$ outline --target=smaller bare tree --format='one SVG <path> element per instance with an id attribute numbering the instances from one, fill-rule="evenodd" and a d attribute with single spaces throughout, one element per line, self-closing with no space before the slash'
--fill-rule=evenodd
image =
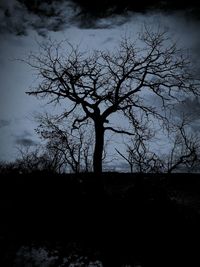
<path id="1" fill-rule="evenodd" d="M 187 131 L 187 127 L 190 123 L 187 117 L 184 115 L 180 123 L 176 123 L 170 127 L 171 132 L 168 132 L 169 144 L 171 144 L 171 149 L 163 155 L 159 154 L 159 155 L 152 151 L 149 144 L 152 143 L 152 139 L 154 138 L 156 133 L 151 130 L 147 124 L 142 128 L 136 128 L 133 124 L 135 132 L 134 137 L 132 137 L 129 144 L 125 144 L 127 152 L 123 153 L 116 149 L 117 153 L 129 164 L 131 172 L 150 173 L 157 173 L 162 172 L 171 173 L 181 168 L 186 171 L 191 171 L 195 169 L 200 163 L 200 140 L 198 136 L 193 133 Z"/>
<path id="2" fill-rule="evenodd" d="M 55 117 L 51 116 L 51 117 L 46 114 L 45 116 L 39 116 L 38 120 L 40 123 L 36 131 L 42 139 L 46 141 L 46 149 L 53 155 L 59 158 L 60 164 L 64 170 L 69 170 L 75 173 L 91 171 L 92 167 L 92 160 L 93 140 L 92 132 L 88 132 L 88 125 L 84 128 L 85 127 L 80 128 L 76 128 L 71 131 L 63 128 L 63 124 L 67 123 L 63 118 Z"/>
<path id="3" fill-rule="evenodd" d="M 175 133 L 173 137 L 172 138 L 172 147 L 166 161 L 166 170 L 169 174 L 181 167 L 187 170 L 188 171 L 192 171 L 200 162 L 200 140 L 198 136 L 191 132 L 187 132 L 187 127 L 189 123 L 188 119 L 184 115 L 181 123 L 177 124 L 175 127 Z"/>
<path id="4" fill-rule="evenodd" d="M 55 173 L 60 173 L 60 160 L 59 156 L 49 152 L 46 148 L 47 147 L 37 146 L 39 147 L 34 147 L 34 149 L 30 147 L 18 147 L 19 157 L 16 161 L 15 164 L 20 172 L 25 173 L 29 173 L 37 171 L 43 171 Z"/>
<path id="5" fill-rule="evenodd" d="M 19 170 L 17 164 L 14 162 L 0 161 L 0 175 L 5 175 L 15 173 L 15 174 L 19 172 Z"/>
<path id="6" fill-rule="evenodd" d="M 156 173 L 161 172 L 163 169 L 163 163 L 156 153 L 152 152 L 149 145 L 155 135 L 155 133 L 148 125 L 147 121 L 146 120 L 143 124 L 142 122 L 145 116 L 141 116 L 140 121 L 134 121 L 133 123 L 134 133 L 129 141 L 125 143 L 126 150 L 124 154 L 122 153 L 117 149 L 116 150 L 119 155 L 127 162 L 130 168 L 131 173 L 134 172 L 143 173 L 147 173 L 151 172 Z"/>

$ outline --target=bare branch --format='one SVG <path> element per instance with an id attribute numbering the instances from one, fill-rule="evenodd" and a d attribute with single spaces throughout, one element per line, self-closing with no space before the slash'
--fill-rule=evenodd
<path id="1" fill-rule="evenodd" d="M 106 127 L 103 129 L 107 130 L 112 131 L 119 134 L 124 134 L 132 136 L 135 134 L 130 132 L 129 132 L 125 130 L 116 129 L 112 127 Z"/>

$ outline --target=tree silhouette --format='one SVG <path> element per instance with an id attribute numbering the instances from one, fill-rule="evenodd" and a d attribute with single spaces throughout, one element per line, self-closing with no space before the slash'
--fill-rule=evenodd
<path id="1" fill-rule="evenodd" d="M 45 116 L 39 115 L 37 119 L 39 125 L 36 130 L 40 137 L 46 141 L 47 141 L 45 146 L 47 151 L 51 154 L 56 158 L 57 158 L 61 169 L 71 171 L 74 173 L 84 172 L 88 172 L 92 170 L 92 163 L 93 139 L 93 135 L 91 131 L 88 131 L 89 125 L 82 126 L 81 128 L 76 129 L 73 133 L 67 128 L 62 125 L 67 125 L 67 121 L 59 120 L 56 115 L 50 117 L 47 113 Z"/>
<path id="2" fill-rule="evenodd" d="M 173 136 L 172 137 L 172 146 L 169 154 L 166 158 L 165 163 L 165 168 L 168 173 L 171 173 L 175 171 L 181 167 L 187 169 L 187 171 L 191 171 L 195 170 L 195 168 L 199 166 L 200 160 L 200 140 L 198 135 L 187 131 L 187 126 L 189 122 L 188 120 L 189 119 L 184 116 L 181 122 L 176 124 L 175 127 L 175 132 Z"/>
<path id="3" fill-rule="evenodd" d="M 165 136 L 166 140 L 170 143 L 168 151 L 164 153 L 164 155 L 156 153 L 153 150 L 150 146 L 154 140 L 156 133 L 146 125 L 144 125 L 139 133 L 137 128 L 135 136 L 125 143 L 126 150 L 124 153 L 116 149 L 117 153 L 127 162 L 130 167 L 130 172 L 149 173 L 171 173 L 181 168 L 188 171 L 194 171 L 198 167 L 200 160 L 200 143 L 199 136 L 193 133 L 186 128 L 189 126 L 189 119 L 184 115 L 180 122 L 178 122 L 170 127 L 170 133 L 169 137 Z"/>
<path id="4" fill-rule="evenodd" d="M 61 173 L 62 162 L 61 155 L 57 153 L 51 153 L 53 152 L 48 149 L 48 147 L 41 146 L 37 146 L 33 148 L 29 147 L 25 147 L 21 146 L 23 147 L 18 147 L 19 157 L 14 163 L 20 173 L 31 173 L 36 172 L 57 173 Z"/>
<path id="5" fill-rule="evenodd" d="M 156 119 L 161 122 L 163 126 L 169 123 L 166 112 L 171 104 L 173 104 L 191 94 L 198 94 L 198 81 L 195 79 L 190 71 L 191 64 L 184 50 L 180 49 L 168 36 L 167 32 L 159 30 L 154 31 L 145 26 L 143 30 L 139 33 L 135 41 L 127 37 L 122 38 L 117 48 L 112 51 L 105 51 L 81 52 L 79 47 L 65 42 L 58 43 L 51 41 L 47 44 L 41 44 L 39 54 L 31 54 L 26 62 L 35 69 L 40 80 L 39 85 L 27 92 L 30 95 L 39 96 L 43 98 L 47 98 L 51 103 L 65 103 L 65 109 L 62 116 L 67 117 L 73 114 L 73 119 L 68 127 L 72 130 L 78 129 L 89 122 L 92 123 L 95 135 L 95 140 L 93 156 L 93 171 L 97 173 L 102 173 L 102 161 L 105 138 L 105 132 L 110 131 L 119 134 L 134 135 L 133 131 L 130 132 L 128 128 L 123 128 L 112 124 L 113 115 L 118 114 L 129 121 L 134 124 L 135 129 L 139 128 L 137 117 L 138 112 L 142 113 L 146 119 Z M 161 104 L 158 108 L 151 99 L 155 98 L 159 100 Z M 61 48 L 64 47 L 65 51 Z"/>

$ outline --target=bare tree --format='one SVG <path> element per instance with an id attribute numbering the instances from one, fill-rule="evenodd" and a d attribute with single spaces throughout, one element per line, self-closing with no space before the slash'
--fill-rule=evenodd
<path id="1" fill-rule="evenodd" d="M 14 174 L 19 173 L 19 169 L 17 164 L 14 162 L 0 161 L 0 173 L 1 175 Z"/>
<path id="2" fill-rule="evenodd" d="M 131 174 L 132 172 L 147 173 L 159 173 L 163 171 L 163 163 L 159 156 L 153 152 L 147 150 L 147 148 L 140 143 L 136 142 L 136 143 L 127 146 L 126 153 L 127 155 L 122 154 L 118 149 L 116 149 L 117 153 L 124 159 L 126 160 L 130 167 Z"/>
<path id="3" fill-rule="evenodd" d="M 149 145 L 154 142 L 153 139 L 157 133 L 151 129 L 147 127 L 149 127 L 146 123 L 141 129 L 141 125 L 139 133 L 137 127 L 134 137 L 125 144 L 126 151 L 123 153 L 116 149 L 117 153 L 129 164 L 131 172 L 149 173 L 153 173 L 164 172 L 171 173 L 178 170 L 181 167 L 188 171 L 192 171 L 199 165 L 200 161 L 200 141 L 199 137 L 187 129 L 189 123 L 188 118 L 184 116 L 181 120 L 181 122 L 176 122 L 176 124 L 170 127 L 171 131 L 170 135 L 162 137 L 168 139 L 168 147 L 172 146 L 164 155 L 153 152 Z"/>
<path id="4" fill-rule="evenodd" d="M 51 153 L 52 152 L 45 148 L 47 147 L 40 146 L 32 148 L 30 147 L 18 147 L 19 157 L 15 162 L 15 164 L 20 172 L 25 173 L 27 173 L 39 171 L 44 171 L 54 173 L 60 173 L 60 169 L 61 165 L 60 155 Z"/>
<path id="5" fill-rule="evenodd" d="M 175 126 L 175 133 L 173 137 L 172 138 L 172 147 L 170 151 L 168 156 L 166 158 L 166 166 L 165 168 L 168 173 L 171 173 L 181 167 L 185 168 L 188 172 L 189 171 L 193 170 L 196 166 L 200 164 L 200 138 L 196 135 L 190 131 L 189 133 L 187 130 L 188 122 L 186 117 L 183 117 L 183 120 Z"/>
<path id="6" fill-rule="evenodd" d="M 126 139 L 125 146 L 125 152 L 123 153 L 116 149 L 117 153 L 127 162 L 130 167 L 130 171 L 132 172 L 147 173 L 155 173 L 162 172 L 163 170 L 163 162 L 158 155 L 154 152 L 152 150 L 150 147 L 150 143 L 153 143 L 156 135 L 155 130 L 151 129 L 149 124 L 142 116 L 138 122 L 137 120 L 137 127 L 135 127 L 135 123 L 134 121 L 133 128 L 134 135 L 127 140 Z"/>
<path id="7" fill-rule="evenodd" d="M 82 171 L 86 172 L 91 171 L 92 165 L 92 160 L 93 138 L 92 133 L 86 128 L 90 126 L 86 125 L 76 129 L 72 132 L 67 129 L 60 124 L 60 118 L 55 116 L 50 117 L 47 113 L 45 116 L 38 116 L 39 125 L 36 131 L 46 142 L 46 150 L 55 157 L 58 158 L 59 163 L 61 168 L 70 170 L 75 173 Z M 62 118 L 61 123 L 65 122 L 67 124 Z"/>
<path id="8" fill-rule="evenodd" d="M 144 26 L 144 30 L 137 36 L 138 44 L 125 36 L 121 41 L 118 47 L 112 51 L 95 51 L 91 53 L 81 52 L 79 48 L 65 43 L 65 51 L 62 50 L 62 43 L 58 44 L 51 42 L 48 44 L 40 45 L 40 52 L 37 54 L 31 54 L 26 62 L 36 70 L 40 81 L 39 85 L 27 92 L 30 95 L 39 96 L 47 99 L 54 103 L 66 103 L 63 117 L 68 117 L 71 113 L 75 116 L 69 127 L 76 129 L 82 128 L 85 123 L 92 122 L 95 135 L 95 140 L 93 156 L 93 171 L 97 173 L 102 173 L 102 165 L 103 151 L 105 140 L 105 132 L 110 131 L 119 134 L 133 135 L 129 130 L 118 126 L 111 123 L 113 114 L 120 114 L 126 118 L 133 120 L 138 111 L 142 112 L 145 116 L 159 120 L 167 124 L 165 112 L 169 105 L 178 101 L 189 95 L 198 93 L 197 87 L 198 83 L 190 72 L 191 65 L 184 51 L 178 48 L 176 44 L 169 39 L 167 33 L 159 30 L 154 31 Z M 151 97 L 157 98 L 162 102 L 162 106 L 157 109 L 152 100 L 150 101 Z"/>

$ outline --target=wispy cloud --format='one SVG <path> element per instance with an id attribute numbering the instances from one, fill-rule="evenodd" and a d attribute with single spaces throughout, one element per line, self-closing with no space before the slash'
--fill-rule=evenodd
<path id="1" fill-rule="evenodd" d="M 17 145 L 28 147 L 30 146 L 34 146 L 38 144 L 34 139 L 31 133 L 27 131 L 24 131 L 24 132 L 18 135 L 15 135 L 14 138 L 14 143 Z"/>
<path id="2" fill-rule="evenodd" d="M 10 120 L 0 119 L 0 128 L 10 125 L 11 121 Z"/>
<path id="3" fill-rule="evenodd" d="M 182 116 L 183 114 L 187 115 L 190 119 L 194 121 L 198 120 L 199 122 L 200 116 L 200 98 L 197 97 L 193 99 L 189 98 L 187 98 L 182 102 L 178 104 L 177 103 L 176 109 L 177 115 Z"/>
<path id="4" fill-rule="evenodd" d="M 32 146 L 34 146 L 38 144 L 33 140 L 29 138 L 22 138 L 18 137 L 15 141 L 16 144 L 19 145 L 27 147 Z"/>

